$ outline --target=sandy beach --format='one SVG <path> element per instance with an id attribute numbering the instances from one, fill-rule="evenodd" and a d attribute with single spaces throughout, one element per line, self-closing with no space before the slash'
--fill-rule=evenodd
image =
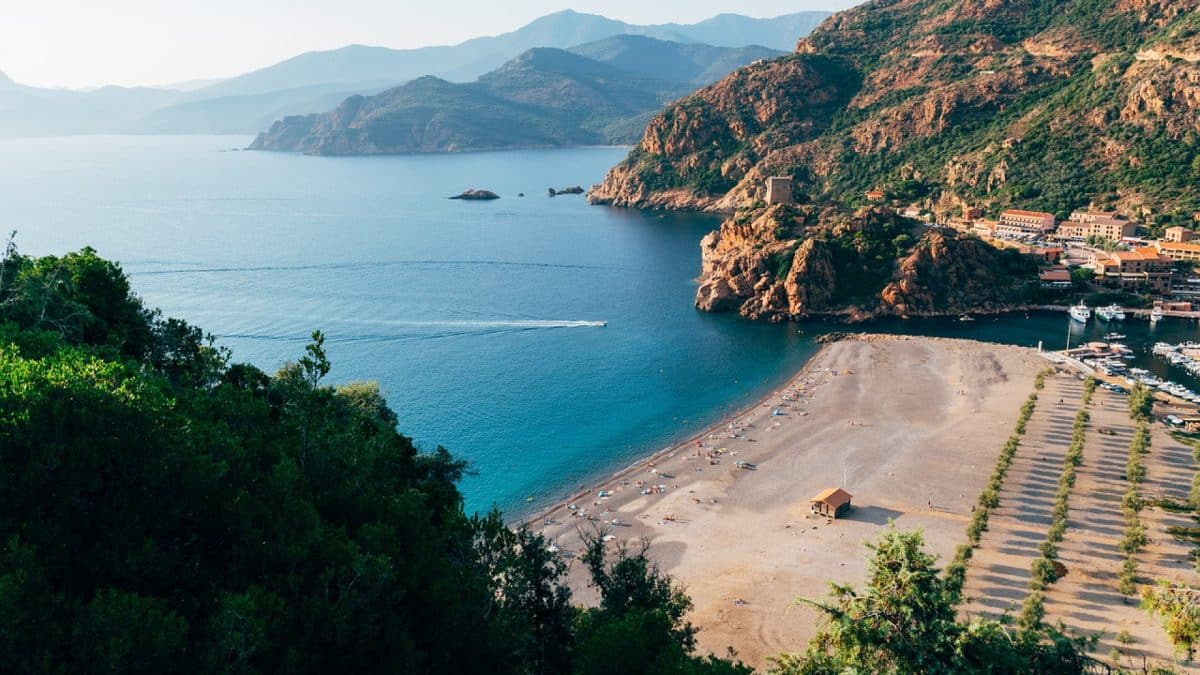
<path id="1" fill-rule="evenodd" d="M 571 559 L 579 551 L 579 532 L 601 525 L 618 541 L 652 540 L 651 557 L 686 587 L 696 606 L 690 618 L 699 629 L 700 650 L 723 654 L 732 646 L 746 662 L 760 667 L 780 652 L 802 650 L 817 628 L 818 614 L 796 598 L 825 599 L 829 582 L 861 583 L 865 577 L 866 542 L 876 539 L 890 520 L 900 529 L 923 529 L 928 545 L 946 561 L 965 538 L 965 525 L 1001 446 L 1045 361 L 1030 349 L 960 340 L 877 335 L 851 338 L 824 346 L 787 385 L 724 425 L 629 468 L 529 520 Z M 842 487 L 855 496 L 850 516 L 834 521 L 808 514 L 808 499 L 826 487 Z M 571 582 L 579 601 L 595 600 L 581 565 L 572 564 Z"/>

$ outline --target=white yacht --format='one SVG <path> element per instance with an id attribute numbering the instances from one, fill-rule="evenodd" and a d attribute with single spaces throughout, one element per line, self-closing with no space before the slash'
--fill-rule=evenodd
<path id="1" fill-rule="evenodd" d="M 1112 304 L 1104 307 L 1098 307 L 1096 310 L 1096 315 L 1099 320 L 1108 321 L 1122 321 L 1126 318 L 1122 308 L 1116 304 Z"/>
<path id="2" fill-rule="evenodd" d="M 1153 324 L 1159 321 L 1164 317 L 1164 312 L 1161 306 L 1155 306 L 1150 313 L 1150 320 Z"/>
<path id="3" fill-rule="evenodd" d="M 1085 324 L 1091 316 L 1091 311 L 1082 300 L 1078 304 L 1073 306 L 1068 310 L 1071 319 Z"/>

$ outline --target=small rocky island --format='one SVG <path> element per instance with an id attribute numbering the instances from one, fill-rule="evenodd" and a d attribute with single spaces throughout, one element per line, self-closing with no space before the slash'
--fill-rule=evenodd
<path id="1" fill-rule="evenodd" d="M 451 199 L 481 201 L 495 200 L 500 198 L 499 195 L 489 190 L 477 189 L 469 189 L 457 195 L 448 198 Z"/>

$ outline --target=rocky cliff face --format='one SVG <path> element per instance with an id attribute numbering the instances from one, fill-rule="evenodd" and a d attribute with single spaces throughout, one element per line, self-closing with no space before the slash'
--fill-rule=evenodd
<path id="1" fill-rule="evenodd" d="M 703 269 L 696 305 L 703 310 L 736 311 L 750 318 L 781 320 L 817 313 L 838 313 L 857 318 L 880 315 L 913 316 L 999 310 L 1023 304 L 1034 261 L 943 230 L 917 230 L 884 211 L 851 211 L 867 204 L 866 190 L 883 190 L 894 204 L 920 203 L 940 216 L 957 216 L 966 205 L 995 210 L 1014 205 L 1060 213 L 1088 205 L 1143 215 L 1159 225 L 1189 224 L 1200 205 L 1200 0 L 874 0 L 831 17 L 784 58 L 749 66 L 670 106 L 650 122 L 639 145 L 588 194 L 591 202 L 643 208 L 696 209 L 732 214 L 702 245 Z M 791 176 L 800 202 L 831 206 L 763 207 L 766 177 Z"/>
<path id="2" fill-rule="evenodd" d="M 1022 304 L 1027 282 L 1036 266 L 1031 258 L 993 248 L 976 239 L 941 230 L 931 230 L 884 210 L 862 210 L 854 214 L 836 207 L 776 206 L 740 211 L 702 241 L 702 272 L 695 305 L 705 311 L 736 311 L 750 319 L 783 320 L 803 318 L 815 314 L 837 314 L 853 320 L 885 315 L 910 316 L 952 315 L 970 311 L 997 311 Z"/>
<path id="3" fill-rule="evenodd" d="M 1162 220 L 1189 217 L 1200 205 L 1200 0 L 1025 0 L 995 1 L 875 0 L 834 16 L 798 44 L 796 55 L 745 68 L 669 107 L 651 122 L 637 148 L 590 193 L 593 201 L 634 207 L 700 209 L 729 212 L 762 196 L 765 176 L 792 175 L 799 190 L 818 201 L 863 204 L 863 191 L 880 188 L 908 201 L 918 199 L 949 214 L 965 203 L 998 208 L 1013 204 L 1059 212 L 1090 204 L 1154 212 Z"/>

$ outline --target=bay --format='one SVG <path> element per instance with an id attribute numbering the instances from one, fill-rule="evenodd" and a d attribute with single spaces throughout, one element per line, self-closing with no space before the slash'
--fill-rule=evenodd
<path id="1" fill-rule="evenodd" d="M 719 223 L 714 217 L 692 214 L 658 214 L 589 206 L 578 196 L 547 197 L 546 189 L 595 183 L 627 152 L 622 147 L 338 159 L 235 151 L 249 138 L 206 137 L 75 137 L 0 141 L 0 227 L 18 230 L 17 243 L 26 254 L 60 254 L 87 245 L 122 264 L 146 303 L 201 326 L 242 360 L 270 371 L 300 356 L 312 330 L 323 330 L 334 367 L 329 382 L 377 380 L 400 419 L 400 429 L 427 450 L 442 445 L 471 464 L 462 486 L 469 511 L 499 506 L 511 514 L 527 513 L 596 477 L 679 440 L 777 388 L 815 352 L 814 335 L 846 327 L 823 323 L 769 325 L 693 309 L 700 239 Z M 1064 347 L 1070 323 L 1064 314 L 1036 312 L 975 320 L 879 321 L 852 329 L 956 337 L 1057 349 Z M 1131 320 L 1110 328 L 1095 321 L 1072 329 L 1072 345 L 1118 329 L 1139 354 L 1134 363 L 1200 390 L 1189 374 L 1147 354 L 1153 342 L 1198 339 L 1195 322 L 1168 319 L 1157 326 Z M 503 196 L 495 202 L 464 202 L 445 199 L 467 188 L 490 188 Z"/>
<path id="2" fill-rule="evenodd" d="M 692 306 L 700 238 L 718 222 L 706 216 L 652 214 L 588 206 L 580 196 L 547 197 L 547 188 L 596 183 L 627 151 L 613 148 L 360 158 L 327 158 L 229 151 L 249 141 L 239 137 L 76 137 L 0 141 L 0 226 L 18 230 L 17 244 L 25 254 L 60 254 L 87 245 L 122 264 L 146 303 L 205 328 L 235 355 L 270 372 L 301 355 L 312 330 L 324 330 L 333 367 L 329 381 L 377 380 L 399 417 L 401 430 L 427 449 L 442 445 L 469 462 L 472 473 L 462 485 L 469 509 L 531 509 L 594 475 L 668 444 L 778 385 L 814 351 L 796 330 L 696 312 Z M 493 202 L 451 201 L 445 197 L 473 187 L 495 190 L 503 198 Z"/>

